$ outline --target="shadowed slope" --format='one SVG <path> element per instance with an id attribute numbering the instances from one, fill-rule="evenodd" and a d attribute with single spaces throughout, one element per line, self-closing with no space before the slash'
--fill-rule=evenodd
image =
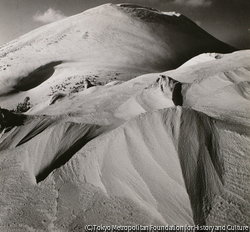
<path id="1" fill-rule="evenodd" d="M 189 194 L 194 216 L 194 220 L 195 224 L 206 224 L 206 218 L 210 211 L 214 195 L 221 195 L 223 188 L 223 183 L 224 167 L 219 140 L 219 134 L 215 127 L 214 122 L 212 119 L 205 115 L 197 112 L 183 109 L 183 113 L 180 119 L 180 127 L 178 143 L 178 152 L 188 194 Z"/>
<path id="2" fill-rule="evenodd" d="M 58 62 L 53 62 L 44 65 L 31 72 L 28 76 L 20 78 L 20 80 L 17 84 L 17 85 L 12 88 L 14 88 L 13 92 L 26 91 L 30 89 L 34 88 L 42 83 L 52 76 L 55 71 L 54 67 L 62 63 L 61 61 L 56 61 Z"/>
<path id="3" fill-rule="evenodd" d="M 55 139 L 52 136 L 48 142 L 47 142 L 46 146 L 50 147 L 51 152 L 51 147 L 55 147 L 53 149 L 54 156 L 51 162 L 48 162 L 47 166 L 43 167 L 37 172 L 36 177 L 37 182 L 44 180 L 54 169 L 58 168 L 63 165 L 79 150 L 88 142 L 101 134 L 103 130 L 100 126 L 94 125 L 88 125 L 68 124 L 62 133 L 63 136 L 58 138 L 59 133 L 54 130 L 52 135 L 56 136 L 59 140 L 55 145 L 52 141 Z M 47 150 L 42 153 L 47 154 Z M 39 144 L 43 147 L 41 143 Z M 61 127 L 59 130 L 61 131 Z M 51 158 L 51 156 L 48 157 Z"/>
<path id="4" fill-rule="evenodd" d="M 138 20 L 144 21 L 152 35 L 159 37 L 159 42 L 161 42 L 161 38 L 165 38 L 165 43 L 163 47 L 168 49 L 169 62 L 171 62 L 172 67 L 165 66 L 165 70 L 172 68 L 176 68 L 186 61 L 195 56 L 205 52 L 212 52 L 227 53 L 232 52 L 237 50 L 237 49 L 218 40 L 198 26 L 198 25 L 183 15 L 173 12 L 162 12 L 155 9 L 134 5 L 125 4 L 120 4 L 120 9 L 131 15 L 134 18 Z M 155 24 L 158 30 L 154 30 L 151 24 Z"/>
<path id="5" fill-rule="evenodd" d="M 63 165 L 79 150 L 88 142 L 92 139 L 98 136 L 106 130 L 102 127 L 97 125 L 81 124 L 60 120 L 59 118 L 55 119 L 47 117 L 34 118 L 30 117 L 29 121 L 21 127 L 15 127 L 11 132 L 6 132 L 0 138 L 0 150 L 3 150 L 21 146 L 25 144 L 29 157 L 33 162 L 29 168 L 30 170 L 34 170 L 34 174 L 36 178 L 37 182 L 44 180 L 53 170 Z"/>

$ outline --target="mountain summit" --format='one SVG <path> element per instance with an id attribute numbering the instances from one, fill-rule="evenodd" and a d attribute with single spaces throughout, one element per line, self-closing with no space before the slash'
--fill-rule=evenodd
<path id="1" fill-rule="evenodd" d="M 31 91 L 30 95 L 34 101 L 36 95 L 45 98 L 50 93 L 39 87 L 45 81 L 51 86 L 56 78 L 57 84 L 61 84 L 68 78 L 75 76 L 82 76 L 90 74 L 96 75 L 95 82 L 102 84 L 112 79 L 127 80 L 144 73 L 165 71 L 171 69 L 176 68 L 194 56 L 206 52 L 218 52 L 222 53 L 231 52 L 235 49 L 211 36 L 186 17 L 174 12 L 161 12 L 155 9 L 129 4 L 107 4 L 86 11 L 77 15 L 46 25 L 2 46 L 0 50 L 1 63 L 0 92 L 0 97 L 12 94 L 18 95 L 19 91 L 28 91 L 35 88 L 35 94 Z"/>

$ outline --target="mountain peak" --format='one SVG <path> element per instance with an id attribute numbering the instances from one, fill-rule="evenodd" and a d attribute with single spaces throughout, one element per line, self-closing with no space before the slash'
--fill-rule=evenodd
<path id="1" fill-rule="evenodd" d="M 145 11 L 152 12 L 159 14 L 163 14 L 171 16 L 178 16 L 176 17 L 180 16 L 180 13 L 172 12 L 164 12 L 154 8 L 143 6 L 135 4 L 124 3 L 122 4 L 116 4 L 116 6 L 120 7 L 118 8 L 129 9 L 141 10 Z"/>
<path id="2" fill-rule="evenodd" d="M 131 4 L 105 4 L 39 28 L 1 47 L 0 52 L 1 61 L 0 68 L 1 75 L 0 84 L 0 97 L 14 93 L 18 95 L 21 86 L 27 91 L 36 88 L 40 89 L 42 84 L 51 85 L 50 81 L 66 82 L 66 78 L 76 77 L 80 80 L 90 74 L 95 66 L 96 73 L 94 82 L 104 84 L 112 78 L 125 81 L 139 75 L 151 72 L 160 72 L 176 68 L 194 56 L 207 52 L 217 52 L 222 53 L 234 51 L 235 49 L 211 36 L 186 17 L 174 12 L 162 12 L 152 8 Z M 47 98 L 50 92 L 41 90 L 41 96 Z M 60 64 L 53 67 L 49 64 Z"/>

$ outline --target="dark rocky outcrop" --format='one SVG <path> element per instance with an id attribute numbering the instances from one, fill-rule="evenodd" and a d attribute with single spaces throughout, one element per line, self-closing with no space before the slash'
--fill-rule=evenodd
<path id="1" fill-rule="evenodd" d="M 160 77 L 158 81 L 161 89 L 161 91 L 165 93 L 170 91 L 172 94 L 172 99 L 173 103 L 177 106 L 182 106 L 183 104 L 182 86 L 182 83 L 177 81 L 172 78 L 168 76 L 162 75 L 160 75 Z"/>
<path id="2" fill-rule="evenodd" d="M 6 128 L 10 129 L 11 128 L 15 126 L 19 126 L 23 124 L 24 120 L 28 117 L 26 115 L 14 113 L 13 111 L 10 111 L 6 109 L 4 109 L 0 107 L 0 129 L 1 131 Z"/>

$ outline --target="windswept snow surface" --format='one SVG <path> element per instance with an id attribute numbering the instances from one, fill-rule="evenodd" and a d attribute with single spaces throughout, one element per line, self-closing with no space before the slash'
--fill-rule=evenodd
<path id="1" fill-rule="evenodd" d="M 169 16 L 154 9 L 125 4 L 115 5 L 107 4 L 38 29 L 1 48 L 3 65 L 0 73 L 1 107 L 11 109 L 26 96 L 30 96 L 32 108 L 22 116 L 22 125 L 13 123 L 0 131 L 0 231 L 84 231 L 86 225 L 207 225 L 240 225 L 245 226 L 250 224 L 250 155 L 249 151 L 250 137 L 250 83 L 250 49 L 221 55 L 219 48 L 231 49 L 208 35 L 183 16 Z M 182 106 L 175 106 L 168 77 L 181 83 Z M 47 44 L 46 37 L 41 36 L 45 33 L 51 41 L 65 34 L 57 43 Z M 202 39 L 198 45 L 190 41 L 189 37 Z M 184 44 L 178 45 L 171 43 L 173 39 Z M 187 24 L 193 29 L 189 34 Z M 153 30 L 158 25 L 162 30 Z M 182 65 L 178 69 L 166 70 Z M 187 37 L 179 37 L 183 32 Z M 171 37 L 165 36 L 171 31 Z"/>

